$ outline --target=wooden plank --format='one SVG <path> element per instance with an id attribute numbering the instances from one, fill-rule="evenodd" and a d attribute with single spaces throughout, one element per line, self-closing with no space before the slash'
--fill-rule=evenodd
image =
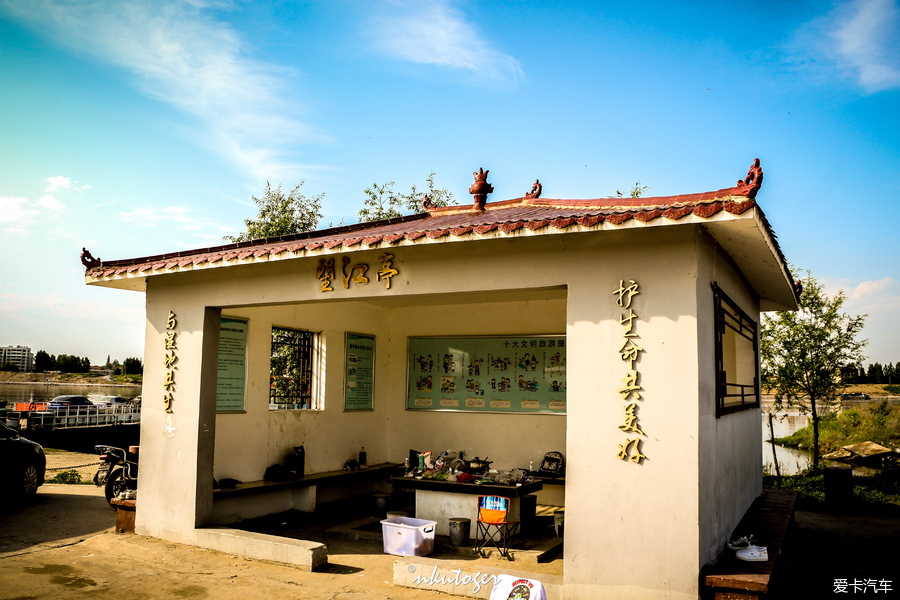
<path id="1" fill-rule="evenodd" d="M 702 579 L 704 587 L 722 589 L 715 597 L 719 598 L 721 594 L 733 594 L 722 598 L 732 598 L 753 597 L 769 591 L 771 577 L 787 532 L 793 520 L 793 511 L 798 495 L 796 491 L 782 490 L 764 490 L 761 496 L 755 500 L 733 533 L 732 538 L 753 535 L 756 545 L 767 547 L 768 561 L 750 562 L 738 560 L 734 552 L 726 549 L 715 561 L 704 569 Z M 750 592 L 750 596 L 742 595 Z"/>
<path id="2" fill-rule="evenodd" d="M 213 499 L 233 498 L 300 488 L 316 485 L 338 485 L 350 483 L 363 483 L 385 478 L 391 475 L 401 465 L 397 463 L 382 463 L 357 471 L 349 471 L 341 470 L 309 474 L 297 480 L 281 481 L 261 481 L 243 482 L 234 488 L 214 490 Z"/>

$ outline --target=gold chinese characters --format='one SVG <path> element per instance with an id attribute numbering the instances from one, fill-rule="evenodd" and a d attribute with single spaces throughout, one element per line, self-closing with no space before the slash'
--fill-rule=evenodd
<path id="1" fill-rule="evenodd" d="M 166 370 L 166 375 L 163 382 L 165 413 L 172 413 L 173 395 L 175 391 L 174 366 L 177 361 L 177 357 L 176 353 L 177 347 L 177 332 L 175 331 L 176 323 L 176 316 L 174 312 L 170 311 L 167 318 L 166 325 L 164 364 Z"/>
<path id="2" fill-rule="evenodd" d="M 636 328 L 638 316 L 631 307 L 632 298 L 639 293 L 638 284 L 632 279 L 627 284 L 621 279 L 618 288 L 613 293 L 617 306 L 629 310 L 627 314 L 620 314 L 619 322 L 624 328 L 623 336 L 624 340 L 618 351 L 621 361 L 629 363 L 626 375 L 622 380 L 624 385 L 616 390 L 624 401 L 632 400 L 624 407 L 625 417 L 623 423 L 617 427 L 621 432 L 629 432 L 642 436 L 647 435 L 639 428 L 637 412 L 638 406 L 636 402 L 643 399 L 641 395 L 642 388 L 639 382 L 640 375 L 635 367 L 635 363 L 644 351 L 632 338 L 637 337 Z M 638 464 L 647 457 L 640 450 L 641 437 L 627 438 L 623 444 L 618 444 L 617 457 Z"/>
<path id="3" fill-rule="evenodd" d="M 342 263 L 341 272 L 343 287 L 349 289 L 351 283 L 367 284 L 371 281 L 366 275 L 369 269 L 368 265 L 364 263 L 358 263 L 350 266 L 351 260 L 347 257 L 342 257 Z M 326 292 L 335 291 L 331 284 L 335 278 L 335 269 L 334 258 L 322 258 L 319 262 L 316 272 L 316 276 L 321 285 L 320 292 Z M 391 279 L 400 273 L 393 265 L 394 254 L 385 254 L 378 259 L 381 264 L 381 268 L 375 272 L 378 281 L 385 280 L 387 289 L 391 288 Z"/>

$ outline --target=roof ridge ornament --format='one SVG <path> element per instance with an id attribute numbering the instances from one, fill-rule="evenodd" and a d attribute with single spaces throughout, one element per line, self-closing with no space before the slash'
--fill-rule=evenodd
<path id="1" fill-rule="evenodd" d="M 88 250 L 84 247 L 80 257 L 82 263 L 84 267 L 88 270 L 92 268 L 101 266 L 102 262 L 100 258 L 94 258 Z"/>
<path id="2" fill-rule="evenodd" d="M 760 165 L 760 158 L 755 158 L 751 166 L 745 179 L 737 181 L 736 188 L 739 192 L 735 195 L 746 195 L 749 199 L 754 199 L 762 184 L 763 180 L 763 171 Z"/>
<path id="3" fill-rule="evenodd" d="M 539 198 L 542 192 L 542 186 L 538 179 L 536 179 L 532 187 L 530 192 L 526 193 L 524 197 L 530 199 L 535 199 Z"/>
<path id="4" fill-rule="evenodd" d="M 468 192 L 474 196 L 474 204 L 473 208 L 476 210 L 484 210 L 487 195 L 494 191 L 493 186 L 487 182 L 487 177 L 489 172 L 480 167 L 478 172 L 473 172 L 475 183 L 469 187 Z"/>

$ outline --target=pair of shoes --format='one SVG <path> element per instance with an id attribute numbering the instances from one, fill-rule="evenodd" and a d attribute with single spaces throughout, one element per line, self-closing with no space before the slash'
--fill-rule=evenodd
<path id="1" fill-rule="evenodd" d="M 757 546 L 752 545 L 736 552 L 736 558 L 743 561 L 768 561 L 767 547 Z"/>
<path id="2" fill-rule="evenodd" d="M 745 549 L 751 547 L 753 544 L 753 535 L 738 538 L 726 544 L 726 547 L 731 550 L 736 550 L 734 551 Z"/>

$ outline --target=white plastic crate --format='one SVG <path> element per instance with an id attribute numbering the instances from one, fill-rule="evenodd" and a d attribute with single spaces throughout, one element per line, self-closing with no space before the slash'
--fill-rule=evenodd
<path id="1" fill-rule="evenodd" d="M 436 521 L 403 517 L 393 517 L 381 521 L 382 528 L 384 552 L 390 554 L 398 556 L 425 556 L 433 553 Z"/>

